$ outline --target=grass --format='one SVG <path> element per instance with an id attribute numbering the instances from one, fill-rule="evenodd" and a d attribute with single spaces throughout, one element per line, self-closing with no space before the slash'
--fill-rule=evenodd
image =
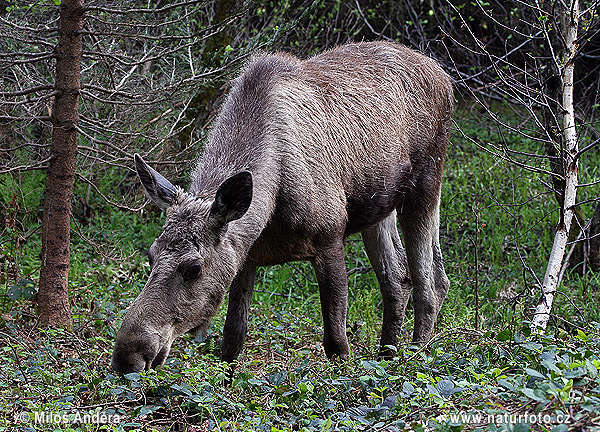
<path id="1" fill-rule="evenodd" d="M 109 368 L 112 345 L 123 313 L 144 285 L 149 271 L 144 252 L 161 229 L 163 215 L 151 208 L 139 214 L 118 211 L 91 194 L 86 202 L 76 201 L 70 280 L 75 332 L 36 329 L 32 302 L 38 273 L 39 231 L 35 230 L 44 177 L 40 173 L 0 179 L 5 219 L 12 220 L 2 233 L 0 258 L 2 265 L 0 351 L 0 430 L 130 431 L 165 430 L 263 430 L 271 432 L 293 430 L 514 430 L 567 431 L 599 423 L 600 402 L 600 319 L 598 310 L 600 275 L 567 271 L 554 307 L 555 316 L 546 337 L 531 335 L 526 323 L 537 298 L 557 219 L 556 204 L 540 177 L 521 170 L 476 147 L 461 134 L 455 133 L 447 162 L 442 203 L 441 236 L 451 288 L 431 343 L 423 347 L 409 345 L 412 313 L 406 314 L 405 339 L 393 361 L 375 361 L 382 312 L 378 287 L 358 235 L 347 240 L 347 267 L 350 271 L 348 332 L 352 351 L 348 362 L 327 362 L 321 345 L 322 326 L 315 274 L 306 262 L 259 269 L 247 343 L 239 360 L 232 385 L 226 386 L 226 367 L 218 361 L 218 349 L 227 305 L 222 305 L 207 334 L 194 339 L 188 336 L 178 339 L 165 366 L 149 372 L 117 376 Z M 463 133 L 484 146 L 499 142 L 526 151 L 540 151 L 518 136 L 502 135 L 466 108 L 456 113 Z M 103 186 L 109 191 L 124 181 L 113 171 L 105 174 Z M 98 424 L 83 416 L 118 416 L 118 422 Z M 597 167 L 583 165 L 580 177 L 589 180 L 598 175 Z M 479 289 L 479 328 L 475 328 L 475 283 Z M 87 196 L 87 185 L 78 185 L 77 197 Z M 588 197 L 600 195 L 598 188 L 582 192 Z"/>

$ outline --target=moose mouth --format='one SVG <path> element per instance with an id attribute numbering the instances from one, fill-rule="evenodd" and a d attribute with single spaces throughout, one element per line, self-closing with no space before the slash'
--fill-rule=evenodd
<path id="1" fill-rule="evenodd" d="M 163 346 L 156 355 L 148 353 L 147 354 L 135 353 L 126 353 L 115 350 L 111 364 L 113 370 L 124 374 L 136 372 L 147 371 L 160 365 L 164 364 L 170 351 L 170 346 Z"/>
<path id="2" fill-rule="evenodd" d="M 179 332 L 196 334 L 206 329 L 209 325 L 202 323 L 190 329 L 176 329 L 172 327 L 164 331 L 158 331 L 150 328 L 142 329 L 138 327 L 128 326 L 122 326 L 117 335 L 112 358 L 111 366 L 114 371 L 121 373 L 128 373 L 146 371 L 157 367 L 164 364 L 170 352 L 173 341 Z"/>
<path id="3" fill-rule="evenodd" d="M 158 366 L 164 364 L 170 351 L 172 341 L 163 340 L 159 335 L 146 332 L 139 332 L 134 339 L 128 338 L 126 333 L 118 334 L 112 358 L 111 366 L 114 371 L 122 373 L 128 373 L 146 371 Z"/>

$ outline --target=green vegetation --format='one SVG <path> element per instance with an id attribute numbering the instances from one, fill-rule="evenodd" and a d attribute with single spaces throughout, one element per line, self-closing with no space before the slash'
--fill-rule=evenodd
<path id="1" fill-rule="evenodd" d="M 548 431 L 591 430 L 600 423 L 600 275 L 580 266 L 565 271 L 546 336 L 531 335 L 529 327 L 559 215 L 545 145 L 560 147 L 562 126 L 557 85 L 565 58 L 563 28 L 567 6 L 564 2 L 480 1 L 290 1 L 124 2 L 90 2 L 86 14 L 76 182 L 72 224 L 70 286 L 74 331 L 39 329 L 34 305 L 40 269 L 42 203 L 51 136 L 50 116 L 54 97 L 56 27 L 60 1 L 44 2 L 0 1 L 3 27 L 0 45 L 3 84 L 0 120 L 0 431 L 29 431 L 201 431 L 456 430 Z M 134 206 L 143 200 L 129 159 L 136 151 L 164 164 L 159 168 L 178 184 L 186 184 L 184 168 L 201 147 L 229 80 L 253 51 L 285 50 L 303 57 L 347 41 L 397 39 L 439 61 L 454 79 L 457 97 L 481 98 L 479 103 L 469 102 L 455 110 L 456 127 L 448 157 L 442 199 L 441 241 L 452 286 L 431 342 L 424 347 L 411 346 L 412 313 L 408 311 L 403 343 L 392 361 L 375 360 L 382 313 L 377 283 L 358 236 L 348 238 L 349 304 L 348 331 L 352 352 L 348 362 L 327 362 L 321 345 L 322 331 L 317 284 L 309 264 L 296 263 L 259 270 L 247 343 L 229 386 L 227 367 L 217 359 L 226 306 L 222 306 L 207 334 L 177 339 L 165 366 L 149 372 L 119 376 L 110 371 L 110 354 L 123 314 L 143 287 L 149 272 L 145 252 L 160 231 L 164 216 L 152 205 L 134 213 L 106 203 L 100 192 L 119 206 Z M 598 139 L 598 24 L 597 1 L 581 3 L 575 90 L 581 149 Z M 577 190 L 584 221 L 589 219 L 600 195 L 600 151 L 597 145 L 580 156 L 579 180 L 593 185 Z"/>
<path id="2" fill-rule="evenodd" d="M 375 360 L 382 311 L 377 285 L 358 236 L 347 241 L 350 296 L 348 327 L 352 352 L 348 362 L 327 362 L 321 346 L 322 330 L 316 282 L 310 266 L 302 262 L 259 270 L 247 344 L 230 385 L 226 385 L 228 369 L 218 361 L 218 346 L 226 309 L 223 305 L 207 334 L 177 340 L 165 366 L 145 373 L 117 376 L 109 369 L 113 338 L 126 308 L 142 288 L 149 271 L 144 252 L 161 229 L 163 215 L 152 206 L 133 214 L 108 205 L 82 182 L 77 185 L 70 280 L 75 332 L 36 329 L 32 301 L 39 270 L 40 233 L 38 223 L 44 176 L 37 171 L 0 179 L 4 223 L 1 252 L 0 430 L 108 430 L 254 430 L 259 431 L 316 430 L 466 430 L 565 431 L 600 422 L 600 319 L 598 310 L 600 274 L 567 272 L 553 310 L 556 316 L 546 337 L 531 335 L 526 323 L 540 291 L 536 279 L 542 277 L 557 216 L 555 199 L 537 177 L 477 148 L 474 143 L 506 143 L 524 151 L 535 151 L 536 144 L 485 126 L 478 114 L 461 107 L 456 117 L 463 134 L 455 132 L 447 163 L 442 208 L 442 242 L 452 287 L 432 341 L 425 347 L 410 346 L 411 312 L 406 317 L 406 341 L 392 361 Z M 102 190 L 128 189 L 137 179 L 114 168 L 97 174 Z M 119 416 L 118 424 L 93 424 L 94 419 L 79 423 L 84 414 L 109 420 Z M 479 322 L 476 330 L 475 281 L 479 287 Z M 598 172 L 584 170 L 580 176 L 589 182 Z M 590 197 L 599 195 L 598 187 L 585 190 Z M 544 168 L 545 159 L 528 161 Z M 597 148 L 588 158 L 599 157 Z"/>

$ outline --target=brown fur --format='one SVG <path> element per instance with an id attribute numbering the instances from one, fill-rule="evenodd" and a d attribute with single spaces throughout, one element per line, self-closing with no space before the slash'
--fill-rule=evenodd
<path id="1" fill-rule="evenodd" d="M 205 152 L 198 163 L 188 193 L 176 189 L 138 158 L 135 165 L 150 197 L 169 208 L 164 232 L 149 249 L 153 267 L 147 285 L 126 314 L 117 338 L 112 367 L 121 371 L 141 370 L 163 362 L 174 338 L 184 332 L 208 325 L 229 287 L 229 303 L 222 344 L 222 360 L 234 361 L 240 353 L 245 335 L 256 267 L 298 260 L 310 260 L 315 269 L 319 285 L 324 324 L 324 344 L 327 357 L 348 356 L 346 333 L 347 287 L 343 240 L 350 233 L 361 232 L 382 291 L 384 314 L 381 341 L 383 355 L 390 355 L 384 346 L 397 344 L 407 300 L 412 288 L 415 312 L 414 340 L 421 343 L 429 338 L 449 284 L 444 272 L 438 234 L 440 189 L 453 99 L 450 79 L 434 61 L 401 45 L 383 42 L 348 44 L 303 61 L 285 54 L 261 55 L 252 60 L 234 84 L 218 118 Z M 396 229 L 396 214 L 404 235 L 406 255 Z"/>

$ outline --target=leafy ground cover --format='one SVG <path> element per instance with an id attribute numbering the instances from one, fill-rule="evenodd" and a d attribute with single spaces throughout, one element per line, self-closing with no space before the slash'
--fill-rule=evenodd
<path id="1" fill-rule="evenodd" d="M 227 385 L 227 367 L 217 361 L 212 338 L 200 343 L 189 339 L 180 341 L 166 365 L 154 371 L 116 376 L 107 369 L 112 340 L 103 336 L 84 337 L 52 330 L 40 335 L 10 334 L 2 349 L 2 398 L 7 431 L 17 426 L 27 430 L 262 430 L 267 431 L 312 430 L 469 430 L 479 428 L 497 430 L 577 430 L 600 422 L 599 339 L 581 332 L 577 336 L 532 338 L 527 329 L 480 332 L 456 327 L 440 333 L 425 347 L 406 346 L 391 361 L 377 361 L 370 355 L 355 352 L 348 362 L 327 362 L 321 351 L 318 327 L 310 320 L 299 320 L 295 313 L 273 313 L 272 307 L 258 307 L 253 316 L 271 332 L 266 340 L 260 331 L 253 332 L 232 384 Z M 102 413 L 109 419 L 118 419 L 118 424 L 76 425 L 80 413 L 95 414 Z M 39 424 L 40 413 L 54 413 L 55 424 Z"/>
<path id="2" fill-rule="evenodd" d="M 178 339 L 165 366 L 149 372 L 119 376 L 110 371 L 110 356 L 115 334 L 124 311 L 143 286 L 149 270 L 144 253 L 161 228 L 162 215 L 151 207 L 138 214 L 115 210 L 87 191 L 87 185 L 78 185 L 77 195 L 89 199 L 76 201 L 70 282 L 75 328 L 72 334 L 58 329 L 37 330 L 31 297 L 35 296 L 40 242 L 37 218 L 44 177 L 42 173 L 0 178 L 5 224 L 0 245 L 0 259 L 4 268 L 0 286 L 0 430 L 130 431 L 165 430 L 232 430 L 281 431 L 372 430 L 391 431 L 460 430 L 545 431 L 592 430 L 600 424 L 600 318 L 599 305 L 600 275 L 567 270 L 548 336 L 531 335 L 527 323 L 537 296 L 557 217 L 554 198 L 539 179 L 477 148 L 471 140 L 519 145 L 526 151 L 536 151 L 534 142 L 525 142 L 478 122 L 479 113 L 464 109 L 457 112 L 463 134 L 456 132 L 448 158 L 442 205 L 442 242 L 452 286 L 433 338 L 427 346 L 410 346 L 411 313 L 406 318 L 406 340 L 392 361 L 377 361 L 376 356 L 381 307 L 377 284 L 358 236 L 347 239 L 350 299 L 348 329 L 352 352 L 348 362 L 327 362 L 321 346 L 322 330 L 316 281 L 310 266 L 302 263 L 259 269 L 247 345 L 236 367 L 233 382 L 227 385 L 228 369 L 217 360 L 225 309 L 223 305 L 206 335 Z M 103 176 L 103 188 L 117 187 L 136 180 L 108 170 Z M 588 182 L 597 176 L 597 166 L 582 166 L 581 177 Z M 598 188 L 583 192 L 591 197 L 600 195 Z"/>

